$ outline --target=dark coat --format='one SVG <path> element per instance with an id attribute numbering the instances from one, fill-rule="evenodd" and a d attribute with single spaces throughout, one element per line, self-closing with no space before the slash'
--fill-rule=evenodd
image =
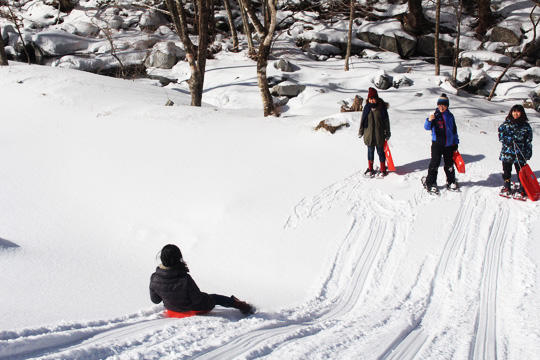
<path id="1" fill-rule="evenodd" d="M 502 148 L 500 154 L 500 160 L 504 162 L 513 162 L 522 166 L 532 157 L 532 140 L 533 134 L 532 129 L 528 122 L 524 121 L 515 120 L 512 118 L 507 118 L 504 123 L 499 126 L 498 130 L 499 140 L 502 144 Z M 516 148 L 513 146 L 515 142 Z"/>
<path id="2" fill-rule="evenodd" d="M 390 138 L 390 127 L 389 118 L 387 110 L 387 104 L 380 98 L 376 104 L 372 104 L 368 102 L 363 109 L 359 131 L 359 136 L 364 136 L 364 143 L 368 146 L 383 146 L 386 139 Z"/>
<path id="3" fill-rule="evenodd" d="M 163 301 L 165 308 L 169 310 L 180 312 L 195 310 L 211 311 L 215 305 L 214 301 L 208 294 L 201 292 L 192 278 L 187 271 L 186 266 L 182 263 L 174 267 L 168 268 L 160 265 L 151 276 L 150 283 L 150 293 L 151 301 L 157 304 Z"/>

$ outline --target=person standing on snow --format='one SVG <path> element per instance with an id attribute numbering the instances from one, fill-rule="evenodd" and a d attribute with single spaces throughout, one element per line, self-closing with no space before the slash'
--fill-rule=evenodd
<path id="1" fill-rule="evenodd" d="M 444 169 L 446 176 L 447 184 L 447 188 L 454 191 L 458 190 L 458 185 L 456 181 L 453 157 L 454 152 L 458 149 L 459 139 L 456 124 L 453 114 L 448 110 L 449 106 L 449 100 L 446 94 L 442 93 L 437 102 L 437 109 L 425 120 L 424 129 L 432 131 L 431 158 L 427 176 L 423 182 L 427 190 L 434 193 L 438 193 L 438 189 L 436 184 L 439 165 L 443 156 Z"/>
<path id="2" fill-rule="evenodd" d="M 520 170 L 532 156 L 532 143 L 533 133 L 523 106 L 518 104 L 513 106 L 510 110 L 505 120 L 498 128 L 498 134 L 499 140 L 502 144 L 502 147 L 499 158 L 502 162 L 503 173 L 502 176 L 504 185 L 500 192 L 502 196 L 512 196 L 510 179 L 511 179 L 512 166 L 513 164 L 518 175 Z M 525 199 L 526 194 L 520 181 L 520 187 L 513 196 Z"/>
<path id="3" fill-rule="evenodd" d="M 176 245 L 168 244 L 161 251 L 160 257 L 162 262 L 151 276 L 150 285 L 150 297 L 152 302 L 158 304 L 163 301 L 165 308 L 176 312 L 199 311 L 204 312 L 208 312 L 218 305 L 225 307 L 230 307 L 238 309 L 246 315 L 255 313 L 254 307 L 247 303 L 239 300 L 235 296 L 227 297 L 222 295 L 212 294 L 201 292 L 189 273 L 189 269 L 184 261 L 180 250 Z"/>
<path id="4" fill-rule="evenodd" d="M 390 127 L 389 118 L 387 110 L 388 104 L 379 97 L 376 89 L 370 87 L 368 91 L 367 102 L 363 110 L 359 131 L 359 137 L 364 137 L 364 142 L 368 149 L 368 168 L 363 175 L 370 177 L 378 176 L 383 177 L 387 175 L 386 160 L 384 150 L 384 142 L 390 138 Z M 375 148 L 377 151 L 380 162 L 380 169 L 379 173 L 375 172 L 373 165 Z"/>

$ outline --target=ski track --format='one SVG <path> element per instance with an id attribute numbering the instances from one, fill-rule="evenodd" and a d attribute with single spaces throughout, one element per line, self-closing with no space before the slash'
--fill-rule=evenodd
<path id="1" fill-rule="evenodd" d="M 346 179 L 323 189 L 319 195 L 300 201 L 285 224 L 285 228 L 296 227 L 304 220 L 318 217 L 335 206 L 346 204 L 353 219 L 351 226 L 338 247 L 328 273 L 317 296 L 301 306 L 283 310 L 278 315 L 259 314 L 237 321 L 230 321 L 231 316 L 215 315 L 178 320 L 161 318 L 158 309 L 112 320 L 24 330 L 17 332 L 0 332 L 0 359 L 134 359 L 241 359 L 272 358 L 286 351 L 299 342 L 307 343 L 302 357 L 317 358 L 340 347 L 345 348 L 362 335 L 356 334 L 339 339 L 332 332 L 354 331 L 354 324 L 359 318 L 351 318 L 351 314 L 362 314 L 362 306 L 367 300 L 365 294 L 371 279 L 381 275 L 383 265 L 379 265 L 389 255 L 396 237 L 407 238 L 408 224 L 413 222 L 417 208 L 427 201 L 438 201 L 423 192 L 416 194 L 408 201 L 396 201 L 377 190 L 367 189 L 359 172 Z M 453 281 L 459 281 L 462 258 L 468 243 L 478 239 L 479 226 L 473 222 L 492 205 L 484 194 L 473 188 L 460 195 L 461 203 L 438 261 L 420 310 L 412 314 L 412 321 L 401 329 L 390 328 L 388 347 L 370 358 L 403 360 L 430 357 L 429 347 L 444 329 L 434 326 L 445 310 L 446 293 L 443 288 Z M 505 238 L 513 231 L 508 225 L 509 207 L 500 206 L 494 213 L 484 251 L 479 298 L 473 336 L 470 342 L 469 359 L 497 359 L 497 291 Z M 383 331 L 389 318 L 382 319 L 377 317 L 362 326 Z"/>

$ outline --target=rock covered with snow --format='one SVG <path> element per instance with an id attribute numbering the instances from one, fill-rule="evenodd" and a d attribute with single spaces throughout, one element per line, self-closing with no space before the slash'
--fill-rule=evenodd
<path id="1" fill-rule="evenodd" d="M 394 19 L 387 19 L 389 20 L 377 21 L 364 21 L 357 30 L 359 38 L 376 46 L 382 49 L 397 53 L 406 58 L 414 55 L 416 51 L 417 41 L 415 38 L 404 31 L 400 22 Z"/>
<path id="2" fill-rule="evenodd" d="M 306 86 L 293 82 L 294 81 L 287 80 L 276 85 L 272 87 L 271 91 L 273 95 L 282 96 L 293 97 L 298 96 L 301 92 L 305 90 Z"/>
<path id="3" fill-rule="evenodd" d="M 540 67 L 531 67 L 522 73 L 522 77 L 523 81 L 533 81 L 536 83 L 540 83 Z"/>
<path id="4" fill-rule="evenodd" d="M 499 42 L 504 43 L 510 45 L 519 45 L 521 42 L 521 27 L 519 22 L 513 21 L 503 21 L 488 31 L 489 40 L 493 42 Z"/>
<path id="5" fill-rule="evenodd" d="M 144 63 L 146 67 L 152 67 L 166 69 L 170 69 L 180 60 L 185 59 L 186 53 L 183 49 L 175 45 L 174 41 L 168 41 L 164 42 L 159 42 L 154 45 Z"/>
<path id="6" fill-rule="evenodd" d="M 290 61 L 285 58 L 281 57 L 280 59 L 274 62 L 274 68 L 278 69 L 284 72 L 293 72 L 299 70 L 300 68 L 296 65 L 290 62 Z"/>
<path id="7" fill-rule="evenodd" d="M 379 70 L 372 78 L 372 82 L 375 86 L 375 87 L 379 89 L 384 90 L 388 89 L 393 86 L 393 80 L 392 76 L 388 75 L 384 70 Z"/>

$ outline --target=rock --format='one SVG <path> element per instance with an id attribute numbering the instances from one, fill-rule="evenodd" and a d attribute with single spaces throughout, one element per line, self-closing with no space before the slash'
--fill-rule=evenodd
<path id="1" fill-rule="evenodd" d="M 73 69 L 90 72 L 97 73 L 103 69 L 105 65 L 101 60 L 94 58 L 70 55 L 66 55 L 54 61 L 50 66 L 56 67 Z"/>
<path id="2" fill-rule="evenodd" d="M 278 97 L 271 97 L 273 98 L 273 102 L 274 106 L 278 107 L 286 105 L 288 103 L 289 99 L 287 96 L 282 96 Z"/>
<path id="3" fill-rule="evenodd" d="M 173 35 L 174 33 L 174 31 L 167 26 L 163 25 L 161 26 L 154 32 L 158 35 L 165 35 L 165 36 L 169 35 Z"/>
<path id="4" fill-rule="evenodd" d="M 176 46 L 174 42 L 170 41 L 166 42 L 160 42 L 155 44 L 150 53 L 144 61 L 144 65 L 148 68 L 152 67 L 165 69 L 169 69 L 173 67 L 178 61 L 185 58 L 185 51 Z"/>
<path id="5" fill-rule="evenodd" d="M 343 100 L 341 103 L 340 112 L 355 112 L 362 111 L 363 107 L 363 100 L 364 100 L 360 95 L 356 95 L 353 99 Z"/>
<path id="6" fill-rule="evenodd" d="M 471 69 L 467 67 L 463 67 L 465 68 L 458 68 L 456 76 L 456 82 L 459 88 L 460 87 L 461 87 L 469 83 L 469 82 L 471 78 Z"/>
<path id="7" fill-rule="evenodd" d="M 373 84 L 379 89 L 384 90 L 388 89 L 393 86 L 393 78 L 381 69 L 372 79 Z"/>
<path id="8" fill-rule="evenodd" d="M 382 35 L 380 43 L 380 48 L 399 54 L 403 58 L 408 58 L 414 55 L 416 50 L 417 42 L 418 41 L 395 35 L 393 37 Z"/>
<path id="9" fill-rule="evenodd" d="M 32 63 L 42 65 L 44 64 L 44 53 L 41 48 L 37 44 L 32 41 L 29 41 L 24 44 L 26 45 L 24 48 L 21 42 L 17 42 L 13 48 L 15 53 L 14 59 L 18 61 L 25 62 L 29 61 Z M 28 55 L 30 59 L 27 59 L 27 53 Z"/>
<path id="10" fill-rule="evenodd" d="M 490 35 L 489 36 L 489 40 L 493 42 L 500 42 L 505 43 L 509 45 L 519 45 L 521 42 L 521 36 L 520 25 L 516 26 L 505 21 L 491 29 Z"/>
<path id="11" fill-rule="evenodd" d="M 170 99 L 169 98 L 165 104 L 165 106 L 173 106 L 174 104 L 174 102 Z"/>
<path id="12" fill-rule="evenodd" d="M 274 62 L 274 67 L 284 72 L 292 72 L 296 71 L 300 69 L 297 65 L 293 64 L 289 61 L 282 57 L 277 61 Z"/>
<path id="13" fill-rule="evenodd" d="M 533 108 L 538 112 L 540 112 L 540 90 L 535 90 L 530 93 L 529 96 L 532 103 L 532 108 Z"/>
<path id="14" fill-rule="evenodd" d="M 411 86 L 415 83 L 411 79 L 403 75 L 400 75 L 393 78 L 393 86 L 394 88 L 407 87 Z"/>
<path id="15" fill-rule="evenodd" d="M 272 94 L 280 96 L 284 96 L 293 97 L 298 96 L 301 92 L 305 90 L 306 86 L 291 82 L 292 81 L 284 81 L 272 87 Z"/>
<path id="16" fill-rule="evenodd" d="M 536 83 L 540 83 L 540 67 L 532 67 L 525 71 L 522 76 L 522 80 L 525 81 L 532 81 Z"/>
<path id="17" fill-rule="evenodd" d="M 146 10 L 141 16 L 139 22 L 139 26 L 141 30 L 146 31 L 152 32 L 159 28 L 160 26 L 168 24 L 166 17 L 161 13 L 154 10 Z"/>
<path id="18" fill-rule="evenodd" d="M 306 46 L 307 47 L 303 50 L 308 52 L 317 56 L 327 56 L 338 55 L 342 53 L 341 49 L 340 48 L 330 44 L 325 43 L 311 42 Z"/>
<path id="19" fill-rule="evenodd" d="M 433 57 L 434 55 L 434 35 L 430 34 L 429 35 L 421 36 L 418 38 L 416 50 L 418 54 Z M 439 39 L 439 52 L 441 64 L 452 65 L 453 56 L 454 50 L 454 43 L 452 42 L 441 39 Z"/>
<path id="20" fill-rule="evenodd" d="M 473 92 L 477 92 L 484 88 L 494 80 L 483 70 L 482 70 L 471 76 L 470 84 L 468 88 L 468 90 Z"/>

